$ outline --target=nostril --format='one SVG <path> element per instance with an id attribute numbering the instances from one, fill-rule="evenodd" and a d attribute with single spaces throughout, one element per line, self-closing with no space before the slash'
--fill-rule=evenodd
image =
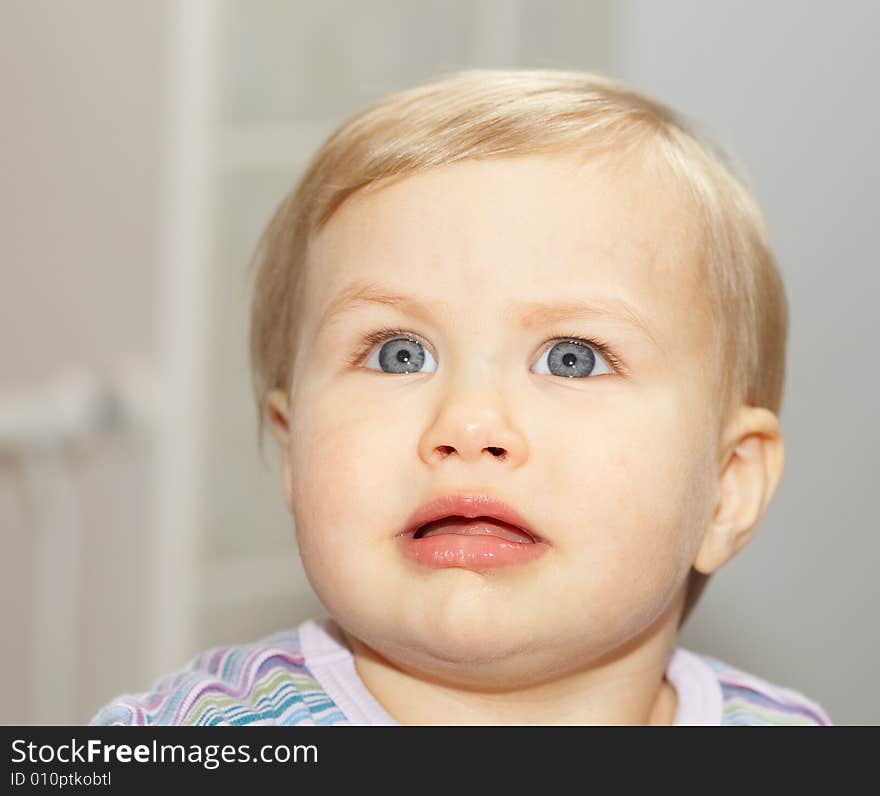
<path id="1" fill-rule="evenodd" d="M 500 458 L 504 458 L 505 452 L 503 448 L 493 447 L 489 447 L 488 449 L 491 454 Z"/>

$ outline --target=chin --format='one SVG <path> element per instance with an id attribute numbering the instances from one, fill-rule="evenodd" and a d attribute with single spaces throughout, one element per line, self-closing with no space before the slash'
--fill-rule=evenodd
<path id="1" fill-rule="evenodd" d="M 542 646 L 540 636 L 529 622 L 511 616 L 509 611 L 491 612 L 473 602 L 467 606 L 459 605 L 454 611 L 449 608 L 430 617 L 426 617 L 408 635 L 409 646 L 416 648 L 445 668 L 450 667 L 494 669 L 509 662 L 529 656 Z"/>
<path id="2" fill-rule="evenodd" d="M 529 686 L 544 680 L 550 671 L 558 667 L 559 662 L 553 660 L 547 650 L 529 648 L 499 640 L 485 640 L 479 645 L 463 643 L 460 639 L 450 642 L 434 637 L 430 644 L 418 649 L 409 662 L 410 666 L 450 684 L 488 690 Z"/>

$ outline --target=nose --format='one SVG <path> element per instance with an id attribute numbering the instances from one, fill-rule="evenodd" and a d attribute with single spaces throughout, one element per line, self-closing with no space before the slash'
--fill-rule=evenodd
<path id="1" fill-rule="evenodd" d="M 526 458 L 526 442 L 521 432 L 512 425 L 500 400 L 494 400 L 485 394 L 458 395 L 445 400 L 435 420 L 422 436 L 419 446 L 419 455 L 426 463 L 434 465 L 448 459 L 457 458 L 464 462 L 476 463 L 492 460 L 502 461 L 509 467 L 518 467 Z"/>

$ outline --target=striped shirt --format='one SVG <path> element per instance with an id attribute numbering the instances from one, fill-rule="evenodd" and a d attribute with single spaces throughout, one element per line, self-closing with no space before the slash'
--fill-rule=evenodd
<path id="1" fill-rule="evenodd" d="M 307 620 L 296 627 L 270 635 L 255 643 L 216 647 L 197 655 L 184 669 L 160 679 L 148 693 L 121 695 L 99 710 L 89 724 L 95 725 L 398 725 L 367 689 L 357 673 L 351 653 L 344 644 L 337 624 L 330 618 Z M 831 725 L 829 717 L 821 707 L 797 691 L 777 686 L 714 658 L 676 647 L 667 667 L 666 678 L 678 693 L 675 725 Z"/>

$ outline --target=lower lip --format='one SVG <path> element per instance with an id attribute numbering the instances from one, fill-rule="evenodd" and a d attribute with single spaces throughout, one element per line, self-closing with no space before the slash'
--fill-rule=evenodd
<path id="1" fill-rule="evenodd" d="M 512 542 L 495 536 L 485 535 L 441 534 L 419 539 L 409 535 L 399 538 L 403 554 L 418 563 L 431 568 L 446 568 L 455 567 L 478 571 L 522 564 L 535 560 L 546 551 L 547 545 L 541 542 L 527 543 Z"/>

